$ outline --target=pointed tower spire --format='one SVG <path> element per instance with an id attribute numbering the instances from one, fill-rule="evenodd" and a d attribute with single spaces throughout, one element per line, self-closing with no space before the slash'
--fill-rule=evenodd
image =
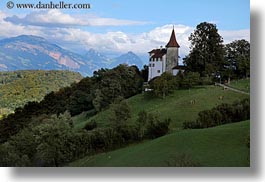
<path id="1" fill-rule="evenodd" d="M 173 28 L 171 36 L 169 41 L 167 45 L 165 46 L 168 47 L 175 47 L 179 48 L 180 47 L 176 40 L 174 28 L 174 24 L 173 27 Z"/>

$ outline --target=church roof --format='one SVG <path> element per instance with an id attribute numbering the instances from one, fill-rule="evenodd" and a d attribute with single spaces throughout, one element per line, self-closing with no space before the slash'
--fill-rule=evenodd
<path id="1" fill-rule="evenodd" d="M 176 40 L 174 28 L 173 28 L 171 36 L 169 41 L 167 45 L 165 46 L 168 47 L 175 47 L 179 48 L 180 47 Z"/>
<path id="2" fill-rule="evenodd" d="M 151 57 L 152 58 L 162 58 L 166 53 L 168 51 L 164 48 L 162 49 L 154 49 L 148 53 L 153 54 Z"/>

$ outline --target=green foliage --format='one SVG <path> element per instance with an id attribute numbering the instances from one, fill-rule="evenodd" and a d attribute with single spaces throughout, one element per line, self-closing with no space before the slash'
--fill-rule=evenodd
<path id="1" fill-rule="evenodd" d="M 171 166 L 176 166 L 175 162 L 182 160 L 181 156 L 185 154 L 186 161 L 185 159 L 182 163 L 182 167 L 184 163 L 190 163 L 206 167 L 250 167 L 247 159 L 249 155 L 249 150 L 246 146 L 245 139 L 249 132 L 250 126 L 250 121 L 242 121 L 244 122 L 232 123 L 211 128 L 186 130 L 177 131 L 156 139 L 145 141 L 136 145 L 132 145 L 106 153 L 103 153 L 83 158 L 69 164 L 66 166 L 91 167 L 159 167 L 168 167 L 168 161 Z"/>
<path id="2" fill-rule="evenodd" d="M 166 119 L 163 121 L 161 121 L 157 115 L 153 114 L 148 114 L 146 119 L 146 131 L 145 133 L 146 137 L 153 139 L 159 137 L 160 137 L 168 133 L 169 129 L 169 125 L 171 121 L 171 119 Z"/>
<path id="3" fill-rule="evenodd" d="M 96 114 L 94 111 L 100 111 L 106 108 L 117 99 L 115 98 L 122 97 L 127 98 L 139 93 L 142 89 L 143 80 L 137 67 L 133 66 L 128 66 L 121 65 L 111 70 L 106 70 L 102 69 L 96 72 L 93 77 L 89 78 L 89 77 L 83 79 L 78 83 L 73 84 L 69 87 L 65 87 L 56 92 L 51 92 L 45 96 L 43 100 L 39 102 L 29 102 L 22 108 L 17 108 L 14 113 L 2 119 L 0 123 L 0 143 L 7 141 L 9 137 L 16 134 L 30 123 L 36 120 L 33 119 L 45 114 L 50 115 L 64 113 L 67 109 L 71 114 L 73 116 L 79 114 L 85 111 L 93 111 L 89 114 Z"/>
<path id="4" fill-rule="evenodd" d="M 148 118 L 148 114 L 144 109 L 142 112 L 141 110 L 138 114 L 137 122 L 136 122 L 138 133 L 139 138 L 143 138 L 145 133 L 145 128 Z"/>
<path id="5" fill-rule="evenodd" d="M 156 78 L 152 81 L 151 81 L 150 85 L 150 89 L 152 89 L 152 93 L 156 96 L 164 98 L 168 95 L 173 92 L 174 89 L 176 89 L 176 83 L 173 75 L 169 73 L 166 72 L 161 75 L 161 76 Z"/>
<path id="6" fill-rule="evenodd" d="M 70 85 L 71 83 L 79 81 L 82 79 L 82 76 L 78 73 L 67 71 L 51 71 L 34 70 L 30 71 L 24 71 L 4 72 L 0 72 L 0 112 L 4 109 L 10 111 L 3 114 L 8 114 L 15 110 L 15 109 L 19 107 L 23 107 L 27 102 L 32 101 L 41 101 L 45 95 L 53 91 L 58 91 L 61 87 L 65 87 Z"/>
<path id="7" fill-rule="evenodd" d="M 203 22 L 198 25 L 197 26 L 195 31 L 190 35 L 189 39 L 191 42 L 191 47 L 190 45 L 191 50 L 189 55 L 185 58 L 184 63 L 187 67 L 188 71 L 199 72 L 201 76 L 211 75 L 211 74 L 221 70 L 223 69 L 224 58 L 223 41 L 222 37 L 219 35 L 218 30 L 215 24 L 207 23 L 208 22 Z"/>
<path id="8" fill-rule="evenodd" d="M 243 39 L 241 40 L 236 40 L 230 43 L 225 45 L 225 63 L 226 71 L 223 73 L 228 79 L 233 78 L 242 78 L 249 77 L 250 75 L 250 43 L 247 41 Z"/>
<path id="9" fill-rule="evenodd" d="M 98 71 L 94 72 L 94 74 L 93 78 L 97 80 L 96 88 L 94 90 L 94 97 L 93 102 L 94 108 L 98 111 L 100 111 L 108 106 L 115 101 L 115 99 L 119 97 L 128 98 L 141 92 L 142 90 L 143 80 L 141 76 L 140 72 L 137 67 L 133 66 L 129 67 L 124 65 L 119 65 L 119 66 L 115 68 L 110 70 L 106 70 L 102 69 Z"/>
<path id="10" fill-rule="evenodd" d="M 70 114 L 67 112 L 58 116 L 54 115 L 42 119 L 40 124 L 36 125 L 32 125 L 22 130 L 17 134 L 11 137 L 9 141 L 5 143 L 0 146 L 1 151 L 0 153 L 4 156 L 0 162 L 0 166 L 59 166 L 72 160 L 77 156 L 88 152 L 85 147 L 80 147 L 81 142 L 82 145 L 86 144 L 88 139 L 82 132 L 78 133 L 74 132 L 73 125 Z"/>
<path id="11" fill-rule="evenodd" d="M 115 103 L 111 105 L 112 113 L 113 111 L 113 116 L 110 118 L 113 123 L 114 128 L 116 128 L 118 132 L 119 131 L 126 125 L 126 121 L 131 117 L 131 110 L 126 100 L 122 100 L 122 98 L 117 98 Z"/>
<path id="12" fill-rule="evenodd" d="M 196 85 L 199 85 L 200 81 L 200 74 L 196 72 L 189 72 L 187 73 L 186 73 L 181 82 L 182 87 L 185 88 L 190 88 Z"/>
<path id="13" fill-rule="evenodd" d="M 97 128 L 97 124 L 96 121 L 92 120 L 92 121 L 86 124 L 84 128 L 84 129 L 90 131 L 88 130 L 92 130 L 96 128 Z"/>
<path id="14" fill-rule="evenodd" d="M 72 152 L 71 143 L 69 147 L 69 144 L 68 139 L 72 137 L 71 129 L 72 127 L 72 123 L 71 118 L 69 113 L 65 113 L 58 116 L 58 117 L 54 115 L 47 119 L 43 124 L 39 125 L 34 128 L 34 132 L 36 136 L 35 139 L 37 144 L 38 144 L 36 148 L 37 152 L 36 153 L 36 157 L 37 163 L 38 163 L 42 166 L 58 166 L 63 163 L 69 160 L 73 156 Z"/>
<path id="15" fill-rule="evenodd" d="M 240 100 L 249 96 L 228 90 L 224 90 L 220 87 L 210 86 L 201 86 L 199 87 L 195 87 L 188 90 L 184 89 L 180 89 L 175 91 L 164 99 L 154 97 L 146 98 L 145 94 L 139 94 L 131 98 L 127 99 L 129 105 L 131 109 L 131 118 L 126 122 L 130 125 L 134 125 L 137 121 L 139 112 L 144 110 L 148 113 L 158 113 L 160 119 L 164 120 L 167 118 L 171 118 L 172 120 L 170 127 L 171 130 L 177 130 L 182 129 L 182 123 L 185 121 L 192 121 L 196 120 L 199 112 L 203 110 L 208 110 L 222 103 L 232 103 L 236 100 Z M 107 109 L 94 116 L 87 118 L 83 118 L 74 117 L 75 128 L 83 128 L 87 122 L 93 120 L 97 121 L 98 127 L 110 127 L 111 123 L 109 118 L 112 113 L 111 109 Z M 194 104 L 190 104 L 192 100 L 196 100 Z M 223 98 L 221 101 L 219 98 L 221 95 Z"/>
<path id="16" fill-rule="evenodd" d="M 183 123 L 183 127 L 184 129 L 193 128 L 206 128 L 220 125 L 233 122 L 237 122 L 245 120 L 250 118 L 250 102 L 248 98 L 244 99 L 239 102 L 237 101 L 232 104 L 222 104 L 210 110 L 207 110 L 199 112 L 197 120 L 192 122 L 185 122 Z"/>
<path id="17" fill-rule="evenodd" d="M 142 70 L 141 71 L 141 75 L 145 83 L 146 82 L 148 81 L 148 66 L 146 65 L 144 65 Z"/>

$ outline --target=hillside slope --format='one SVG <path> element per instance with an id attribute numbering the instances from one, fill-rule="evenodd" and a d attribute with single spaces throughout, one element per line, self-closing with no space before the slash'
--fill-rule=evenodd
<path id="1" fill-rule="evenodd" d="M 30 71 L 24 71 L 4 72 L 0 72 L 0 114 L 7 114 L 13 111 L 15 108 L 24 106 L 27 102 L 32 101 L 38 101 L 42 100 L 45 95 L 53 91 L 57 91 L 63 87 L 69 86 L 71 83 L 81 81 L 82 77 L 79 73 L 67 71 L 51 71 L 34 70 Z"/>
<path id="2" fill-rule="evenodd" d="M 228 124 L 212 128 L 202 129 L 185 130 L 177 132 L 161 137 L 151 141 L 147 141 L 139 144 L 116 150 L 111 152 L 99 154 L 94 156 L 86 157 L 69 164 L 69 166 L 77 166 L 81 167 L 90 166 L 112 166 L 116 167 L 125 166 L 146 166 L 150 167 L 159 166 L 174 166 L 179 160 L 175 160 L 183 155 L 188 156 L 189 162 L 195 162 L 200 166 L 209 166 L 207 167 L 219 166 L 232 167 L 249 166 L 248 159 L 249 161 L 249 150 L 246 145 L 246 139 L 249 132 L 250 124 L 249 120 L 243 122 Z"/>
<path id="3" fill-rule="evenodd" d="M 132 117 L 130 118 L 129 123 L 135 123 L 136 120 L 140 111 L 144 110 L 149 113 L 154 113 L 158 115 L 162 119 L 171 118 L 172 121 L 170 127 L 173 130 L 178 130 L 182 127 L 182 123 L 186 121 L 195 120 L 199 112 L 203 110 L 210 109 L 222 103 L 231 103 L 236 100 L 240 100 L 249 96 L 242 94 L 227 90 L 223 90 L 221 87 L 209 86 L 205 86 L 203 87 L 199 87 L 188 90 L 177 90 L 171 95 L 170 95 L 164 99 L 156 98 L 149 99 L 142 94 L 137 95 L 128 99 L 128 102 L 131 108 Z M 112 123 L 108 120 L 111 111 L 108 109 L 88 119 L 86 118 L 86 114 L 74 117 L 75 128 L 81 128 L 85 126 L 85 124 L 93 120 L 97 122 L 99 126 L 107 126 Z M 195 100 L 195 104 L 191 104 L 191 100 Z M 222 99 L 219 98 L 223 95 Z"/>

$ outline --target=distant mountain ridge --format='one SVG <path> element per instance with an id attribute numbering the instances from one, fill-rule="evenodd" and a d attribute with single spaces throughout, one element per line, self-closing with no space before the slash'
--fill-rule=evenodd
<path id="1" fill-rule="evenodd" d="M 0 71 L 30 70 L 66 70 L 75 71 L 80 73 L 84 76 L 92 75 L 93 71 L 97 70 L 101 68 L 109 68 L 114 67 L 120 64 L 126 63 L 132 65 L 136 65 L 141 67 L 141 60 L 138 56 L 131 52 L 128 53 L 113 59 L 111 59 L 91 48 L 85 55 L 81 55 L 62 48 L 57 45 L 52 43 L 41 37 L 30 35 L 22 35 L 17 37 L 8 38 L 0 40 Z"/>
<path id="2" fill-rule="evenodd" d="M 142 60 L 135 54 L 133 52 L 129 51 L 129 52 L 118 57 L 113 59 L 113 61 L 110 65 L 111 67 L 115 67 L 117 65 L 122 64 L 135 65 L 139 67 L 137 68 L 142 68 L 143 64 Z"/>

